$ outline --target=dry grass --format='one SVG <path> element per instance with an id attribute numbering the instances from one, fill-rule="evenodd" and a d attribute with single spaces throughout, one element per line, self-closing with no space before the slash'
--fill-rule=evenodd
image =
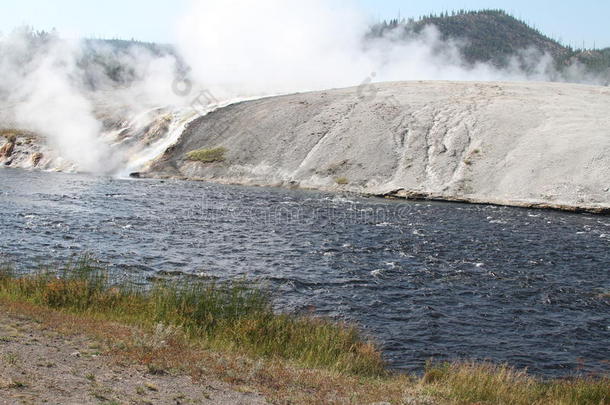
<path id="1" fill-rule="evenodd" d="M 14 143 L 18 137 L 35 137 L 35 134 L 30 131 L 20 129 L 16 128 L 0 128 L 0 137 L 5 137 L 8 142 Z"/>
<path id="2" fill-rule="evenodd" d="M 101 349 L 104 353 L 113 355 L 119 363 L 136 363 L 145 365 L 151 373 L 176 373 L 190 375 L 196 382 L 211 378 L 228 383 L 237 391 L 256 391 L 268 398 L 271 403 L 284 404 L 369 404 L 381 401 L 387 401 L 393 404 L 403 403 L 404 395 L 415 386 L 415 380 L 407 376 L 369 377 L 352 375 L 318 368 L 305 368 L 293 362 L 277 358 L 257 358 L 229 351 L 210 350 L 205 344 L 192 339 L 180 332 L 169 334 L 109 320 L 90 314 L 77 314 L 52 309 L 30 303 L 0 297 L 0 306 L 2 310 L 15 315 L 24 316 L 42 323 L 43 327 L 68 335 L 86 334 L 101 342 Z M 165 329 L 162 325 L 152 329 Z"/>
<path id="3" fill-rule="evenodd" d="M 429 366 L 422 380 L 425 392 L 433 396 L 460 403 L 473 403 L 523 405 L 541 404 L 571 405 L 586 404 L 604 405 L 610 403 L 610 379 L 597 377 L 593 378 L 557 380 L 545 382 L 528 375 L 525 371 L 519 371 L 507 366 L 481 363 L 454 363 L 433 366 Z"/>
<path id="4" fill-rule="evenodd" d="M 600 405 L 610 403 L 610 379 L 601 377 L 581 379 L 542 381 L 510 367 L 476 363 L 458 363 L 429 366 L 423 378 L 385 372 L 375 347 L 361 340 L 353 328 L 314 318 L 269 314 L 265 291 L 246 289 L 238 284 L 225 286 L 213 285 L 182 290 L 175 285 L 164 285 L 148 291 L 109 286 L 103 273 L 83 268 L 83 263 L 59 274 L 60 279 L 47 273 L 18 278 L 8 272 L 0 273 L 0 305 L 3 310 L 34 319 L 63 334 L 87 334 L 102 342 L 102 347 L 121 362 L 135 362 L 145 365 L 151 373 L 183 372 L 198 380 L 214 378 L 231 384 L 238 392 L 257 391 L 277 404 L 369 404 L 377 402 L 396 404 L 513 404 Z"/>
<path id="5" fill-rule="evenodd" d="M 192 151 L 186 154 L 187 160 L 193 161 L 197 161 L 203 163 L 207 163 L 224 162 L 227 149 L 223 147 L 219 147 L 217 148 L 207 149 L 203 149 Z"/>

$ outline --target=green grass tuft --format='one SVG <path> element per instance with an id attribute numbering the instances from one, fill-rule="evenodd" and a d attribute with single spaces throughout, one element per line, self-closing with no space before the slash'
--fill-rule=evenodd
<path id="1" fill-rule="evenodd" d="M 196 161 L 206 163 L 225 162 L 225 156 L 227 149 L 223 147 L 216 147 L 218 148 L 207 149 L 203 149 L 192 151 L 186 154 L 186 158 L 192 161 Z"/>
<path id="2" fill-rule="evenodd" d="M 264 289 L 250 286 L 244 282 L 211 283 L 206 281 L 170 282 L 158 282 L 148 289 L 135 287 L 128 284 L 112 285 L 105 269 L 95 266 L 91 260 L 84 259 L 57 272 L 41 272 L 19 278 L 8 271 L 0 272 L 0 296 L 16 301 L 26 301 L 37 305 L 79 314 L 93 315 L 103 319 L 120 321 L 154 330 L 160 324 L 173 326 L 180 329 L 188 338 L 202 343 L 209 348 L 247 354 L 255 357 L 278 358 L 290 360 L 307 367 L 318 367 L 359 375 L 381 375 L 386 373 L 380 351 L 372 344 L 364 340 L 356 328 L 314 317 L 274 313 L 269 293 Z"/>

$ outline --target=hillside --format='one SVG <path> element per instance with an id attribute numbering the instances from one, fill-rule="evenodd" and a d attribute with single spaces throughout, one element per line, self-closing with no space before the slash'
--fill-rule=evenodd
<path id="1" fill-rule="evenodd" d="M 610 80 L 610 48 L 605 48 L 600 50 L 593 50 L 577 51 L 567 55 L 567 57 L 562 61 L 564 64 L 568 64 L 573 61 L 576 60 L 585 65 L 592 71 L 595 72 L 605 73 L 606 80 L 606 86 Z"/>
<path id="2" fill-rule="evenodd" d="M 237 104 L 218 110 L 192 122 L 175 145 L 150 169 L 149 176 L 185 178 L 254 185 L 297 187 L 370 194 L 529 206 L 541 206 L 602 212 L 610 212 L 610 190 L 607 180 L 610 176 L 610 142 L 605 129 L 610 127 L 610 90 L 604 87 L 565 84 L 519 83 L 401 82 L 378 85 L 378 97 L 373 101 L 360 100 L 355 88 L 275 97 Z"/>
<path id="3" fill-rule="evenodd" d="M 577 61 L 583 64 L 592 72 L 605 72 L 610 66 L 610 47 L 603 50 L 576 50 L 562 44 L 534 28 L 501 10 L 463 11 L 424 16 L 419 19 L 397 20 L 385 21 L 373 27 L 371 33 L 372 37 L 379 37 L 393 30 L 399 30 L 402 38 L 406 40 L 418 34 L 428 25 L 433 25 L 437 27 L 443 40 L 458 40 L 462 42 L 461 51 L 465 61 L 470 64 L 480 62 L 491 63 L 498 67 L 505 67 L 511 58 L 517 56 L 524 50 L 535 49 L 541 52 L 550 54 L 555 60 L 557 67 L 561 70 Z"/>

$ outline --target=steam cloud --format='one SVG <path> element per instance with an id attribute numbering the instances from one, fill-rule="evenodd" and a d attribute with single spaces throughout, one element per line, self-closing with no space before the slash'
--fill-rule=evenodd
<path id="1" fill-rule="evenodd" d="M 33 46 L 25 35 L 17 32 L 2 43 L 2 59 L 0 59 L 2 75 L 0 86 L 2 92 L 14 106 L 13 120 L 17 126 L 45 134 L 51 145 L 61 150 L 64 158 L 77 162 L 85 170 L 96 170 L 104 150 L 98 139 L 100 125 L 91 112 L 91 104 L 80 92 L 73 88 L 72 77 L 76 72 L 73 45 L 67 42 L 53 41 L 44 52 L 35 55 L 29 60 Z"/>
<path id="2" fill-rule="evenodd" d="M 177 59 L 171 55 L 158 55 L 141 46 L 134 46 L 120 52 L 101 42 L 71 41 L 61 39 L 54 35 L 38 35 L 25 28 L 21 28 L 6 37 L 0 37 L 0 95 L 4 101 L 0 106 L 0 129 L 15 128 L 29 131 L 44 136 L 48 145 L 68 163 L 74 164 L 79 171 L 98 173 L 111 173 L 117 170 L 126 158 L 122 149 L 109 146 L 113 139 L 105 139 L 109 129 L 104 126 L 104 120 L 124 120 L 141 115 L 148 110 L 170 105 L 179 106 L 185 100 L 172 92 L 170 86 L 177 70 Z M 114 77 L 110 77 L 105 65 L 86 59 L 94 55 L 112 68 L 117 69 Z"/>
<path id="3" fill-rule="evenodd" d="M 355 3 L 330 0 L 205 0 L 192 2 L 189 11 L 177 23 L 177 50 L 191 70 L 188 79 L 195 82 L 194 88 L 207 89 L 218 101 L 360 85 L 373 75 L 376 81 L 413 80 L 497 80 L 501 81 L 530 80 L 564 80 L 554 69 L 552 58 L 535 50 L 524 50 L 503 70 L 487 64 L 468 65 L 462 60 L 459 41 L 442 41 L 437 29 L 431 26 L 409 39 L 399 38 L 399 32 L 390 32 L 382 38 L 367 38 L 372 22 Z M 170 106 L 188 108 L 195 94 L 177 94 L 171 88 L 183 66 L 173 53 L 156 53 L 137 45 L 120 52 L 103 43 L 73 42 L 52 38 L 43 45 L 33 43 L 22 31 L 0 38 L 0 93 L 5 101 L 7 113 L 0 114 L 0 126 L 13 125 L 45 135 L 50 145 L 58 150 L 64 158 L 77 164 L 79 170 L 95 172 L 112 172 L 125 160 L 120 149 L 110 147 L 103 135 L 105 112 L 121 110 L 123 116 L 136 116 L 156 107 Z M 81 60 L 93 49 L 101 57 L 114 58 L 129 86 L 117 86 L 116 77 L 110 79 L 108 72 L 94 63 L 83 67 Z M 586 77 L 577 65 L 568 73 L 571 81 L 595 82 L 594 78 Z"/>
<path id="4" fill-rule="evenodd" d="M 457 41 L 442 41 L 437 29 L 430 25 L 418 35 L 407 40 L 400 38 L 397 30 L 381 38 L 365 40 L 373 23 L 353 1 L 312 0 L 305 2 L 297 0 L 208 0 L 192 2 L 191 8 L 179 24 L 179 49 L 193 68 L 194 76 L 215 92 L 223 96 L 255 96 L 352 86 L 359 84 L 374 72 L 376 81 L 423 80 L 536 81 L 561 80 L 561 76 L 554 70 L 552 57 L 531 49 L 524 49 L 504 70 L 482 63 L 471 66 L 464 62 L 459 48 L 464 45 Z M 571 75 L 574 81 L 593 81 L 575 67 Z"/>

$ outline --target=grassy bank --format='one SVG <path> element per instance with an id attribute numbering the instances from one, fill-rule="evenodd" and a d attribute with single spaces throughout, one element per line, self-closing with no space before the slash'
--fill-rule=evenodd
<path id="1" fill-rule="evenodd" d="M 85 260 L 56 272 L 42 271 L 26 276 L 18 276 L 6 268 L 0 271 L 0 305 L 9 310 L 38 319 L 54 328 L 89 333 L 107 342 L 109 351 L 119 357 L 147 365 L 152 372 L 179 371 L 195 376 L 213 376 L 243 389 L 260 391 L 275 403 L 370 403 L 380 401 L 405 403 L 574 404 L 610 404 L 610 379 L 600 378 L 542 381 L 509 367 L 485 364 L 459 363 L 429 366 L 423 377 L 394 374 L 385 369 L 379 349 L 365 338 L 352 326 L 310 316 L 273 313 L 269 292 L 243 283 L 214 283 L 192 280 L 176 283 L 162 282 L 145 289 L 125 283 L 115 285 L 108 279 L 106 271 Z"/>
<path id="2" fill-rule="evenodd" d="M 373 344 L 366 342 L 355 328 L 311 317 L 274 314 L 269 296 L 264 290 L 249 287 L 243 282 L 217 284 L 204 281 L 193 281 L 178 283 L 165 282 L 155 284 L 149 289 L 126 284 L 114 286 L 107 277 L 107 272 L 87 260 L 82 260 L 77 264 L 69 266 L 57 273 L 39 271 L 36 275 L 19 278 L 6 269 L 0 275 L 0 295 L 13 300 L 20 300 L 55 309 L 67 310 L 73 313 L 91 315 L 104 319 L 120 321 L 146 328 L 151 328 L 165 325 L 177 328 L 190 338 L 200 341 L 210 348 L 219 350 L 238 351 L 255 357 L 276 357 L 293 361 L 305 367 L 322 367 L 337 371 L 361 375 L 381 375 L 385 373 L 380 353 Z"/>

